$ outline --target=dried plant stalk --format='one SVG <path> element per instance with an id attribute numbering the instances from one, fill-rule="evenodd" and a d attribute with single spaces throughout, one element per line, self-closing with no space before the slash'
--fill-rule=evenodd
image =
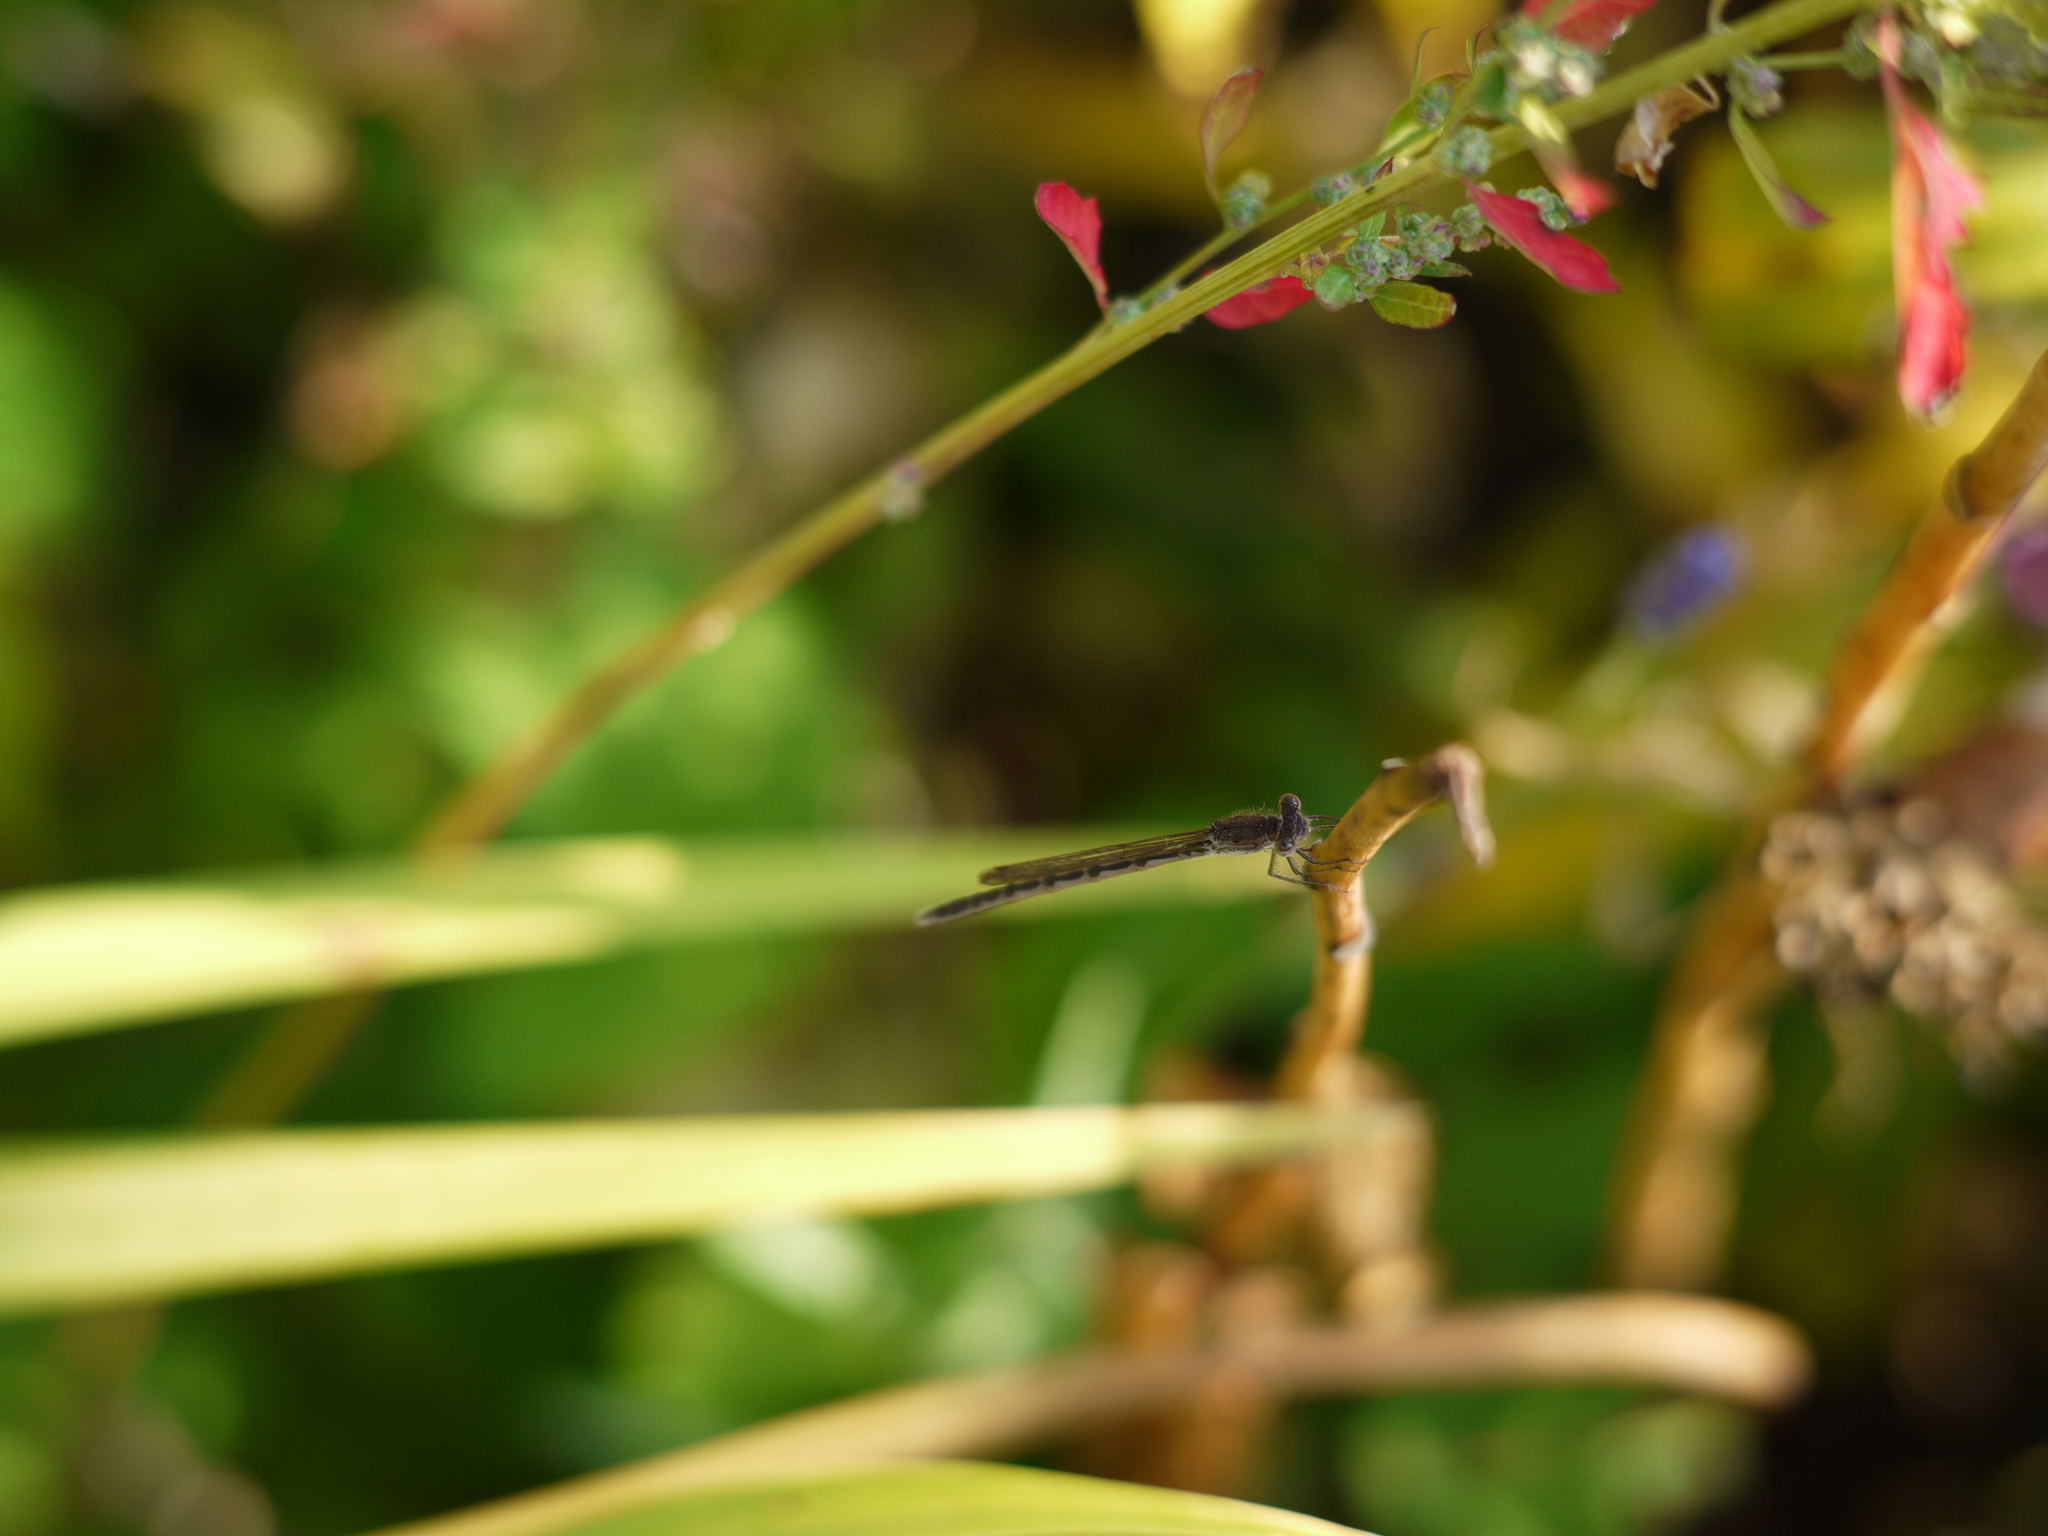
<path id="1" fill-rule="evenodd" d="M 1811 791 L 1831 788 L 1879 734 L 1916 679 L 1920 664 L 1952 622 L 1952 603 L 1976 573 L 1997 535 L 2048 463 L 2048 354 L 2043 354 L 2003 416 L 1978 447 L 1955 464 L 1936 501 L 1916 527 L 1900 557 L 1842 645 L 1830 681 L 1824 714 L 1806 758 Z"/>
<path id="2" fill-rule="evenodd" d="M 682 1450 L 441 1518 L 390 1529 L 380 1536 L 529 1536 L 628 1513 L 674 1493 L 730 1480 L 854 1461 L 1005 1455 L 1182 1401 L 1224 1373 L 1284 1396 L 1343 1395 L 1450 1387 L 1577 1383 L 1641 1385 L 1707 1395 L 1762 1409 L 1782 1405 L 1803 1390 L 1812 1369 L 1805 1345 L 1791 1325 L 1751 1307 L 1704 1298 L 1617 1293 L 1596 1294 L 1471 1309 L 1391 1337 L 1338 1329 L 1303 1329 L 1255 1335 L 1229 1350 L 1094 1352 L 1007 1370 L 931 1380 L 867 1395 L 778 1419 Z"/>
<path id="3" fill-rule="evenodd" d="M 1343 1094 L 1350 1080 L 1348 1063 L 1363 1033 L 1369 994 L 1372 927 L 1363 892 L 1364 867 L 1396 832 L 1429 807 L 1447 800 L 1456 814 L 1462 836 L 1474 859 L 1483 866 L 1491 862 L 1494 838 L 1486 819 L 1483 795 L 1484 770 L 1476 753 L 1462 743 L 1450 743 L 1416 764 L 1392 760 L 1312 853 L 1311 875 L 1320 884 L 1311 892 L 1317 939 L 1310 999 L 1297 1021 L 1295 1036 L 1277 1077 L 1276 1093 L 1282 1097 L 1323 1101 Z"/>
<path id="4" fill-rule="evenodd" d="M 1709 1284 L 1719 1271 L 1736 1199 L 1736 1156 L 1766 1092 L 1761 1010 L 1784 979 L 1772 947 L 1776 885 L 1754 867 L 1760 833 L 1751 834 L 1715 896 L 1704 904 L 1659 1011 L 1648 1069 L 1638 1093 L 1613 1201 L 1610 1242 L 1615 1277 L 1624 1284 L 1691 1288 Z M 1975 575 L 2007 520 L 2048 465 L 2048 354 L 2043 355 L 1984 442 L 1959 461 L 1841 647 L 1800 784 L 1784 803 L 1799 804 L 1838 785 L 1902 707 L 1926 657 L 1950 624 L 1954 601 Z"/>

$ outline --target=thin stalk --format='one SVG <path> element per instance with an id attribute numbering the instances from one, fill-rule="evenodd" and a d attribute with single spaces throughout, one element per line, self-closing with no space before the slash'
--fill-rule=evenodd
<path id="1" fill-rule="evenodd" d="M 1778 72 L 1816 69 L 1843 68 L 1852 60 L 1851 50 L 1844 48 L 1834 50 L 1766 55 L 1759 57 L 1758 62 Z"/>
<path id="2" fill-rule="evenodd" d="M 1492 862 L 1493 838 L 1484 809 L 1482 764 L 1476 754 L 1462 743 L 1449 743 L 1419 763 L 1391 762 L 1309 856 L 1309 875 L 1322 884 L 1311 891 L 1317 943 L 1310 996 L 1275 1082 L 1279 1097 L 1325 1103 L 1341 1095 L 1345 1066 L 1363 1034 L 1369 989 L 1373 930 L 1363 891 L 1364 868 L 1398 830 L 1429 807 L 1446 802 L 1453 808 L 1470 853 L 1482 867 Z"/>
<path id="3" fill-rule="evenodd" d="M 493 839 L 564 760 L 617 709 L 677 666 L 722 644 L 738 623 L 854 539 L 922 497 L 929 487 L 966 459 L 1089 380 L 1232 295 L 1278 275 L 1382 206 L 1446 182 L 1447 178 L 1422 159 L 1309 217 L 1128 321 L 1101 323 L 1066 352 L 916 446 L 909 453 L 820 508 L 689 602 L 654 631 L 585 680 L 531 735 L 516 743 L 450 799 L 415 845 L 424 856 L 449 855 Z M 1867 9 L 1874 0 L 1783 0 L 1722 31 L 1708 34 L 1603 83 L 1587 96 L 1559 104 L 1556 115 L 1574 129 L 1630 109 L 1637 98 L 1718 69 L 1738 54 L 1766 48 Z M 293 1009 L 271 1026 L 271 1036 L 317 1031 L 325 1043 L 318 1053 L 266 1038 L 254 1048 L 255 1063 L 214 1111 L 240 1114 L 251 1104 L 282 1117 L 308 1090 L 374 1007 L 374 993 L 355 998 L 339 1030 L 330 1010 Z M 1227 248 L 1241 233 L 1224 230 L 1144 291 L 1155 296 Z M 1511 123 L 1490 134 L 1496 161 L 1528 147 L 1525 130 Z M 1298 192 L 1269 207 L 1267 220 L 1298 206 L 1307 192 Z"/>
<path id="4" fill-rule="evenodd" d="M 1451 806 L 1470 854 L 1483 867 L 1491 863 L 1495 844 L 1484 805 L 1484 769 L 1476 753 L 1462 743 L 1449 743 L 1418 763 L 1390 761 L 1321 842 L 1306 852 L 1315 935 L 1310 996 L 1294 1022 L 1292 1039 L 1274 1079 L 1274 1097 L 1329 1106 L 1357 1103 L 1360 1089 L 1356 1050 L 1364 1031 L 1370 996 L 1374 928 L 1363 890 L 1365 868 L 1388 840 L 1422 812 L 1442 802 Z M 1284 1235 L 1304 1213 L 1306 1188 L 1296 1168 L 1261 1169 L 1245 1179 L 1208 1225 L 1205 1242 L 1213 1253 L 1237 1261 L 1284 1246 Z"/>
<path id="5" fill-rule="evenodd" d="M 1429 161 L 1417 161 L 1307 218 L 1130 320 L 1094 330 L 1068 351 L 950 425 L 801 522 L 676 613 L 667 623 L 587 680 L 540 727 L 456 795 L 421 840 L 425 851 L 449 850 L 492 838 L 577 745 L 625 702 L 678 665 L 721 644 L 736 624 L 850 541 L 885 519 L 885 509 L 925 490 L 973 454 L 1076 388 L 1238 292 L 1273 278 L 1374 210 L 1448 181 Z M 1605 82 L 1586 96 L 1558 104 L 1556 114 L 1569 127 L 1581 127 L 1627 110 L 1638 97 L 1719 69 L 1738 54 L 1752 53 L 1867 9 L 1872 0 L 1783 0 L 1716 34 L 1704 36 Z M 1528 146 L 1525 130 L 1510 123 L 1490 134 L 1497 161 Z M 1197 264 L 1218 240 L 1189 259 Z"/>
<path id="6" fill-rule="evenodd" d="M 1468 1308 L 1395 1335 L 1340 1329 L 1291 1329 L 1203 1350 L 1087 1351 L 1026 1365 L 912 1383 L 794 1413 L 684 1448 L 483 1505 L 383 1531 L 376 1536 L 546 1536 L 617 1521 L 620 1529 L 669 1498 L 720 1483 L 785 1475 L 853 1462 L 1012 1456 L 1099 1426 L 1177 1406 L 1223 1367 L 1260 1381 L 1285 1396 L 1311 1397 L 1485 1386 L 1627 1384 L 1713 1397 L 1763 1409 L 1782 1406 L 1802 1392 L 1813 1367 L 1798 1332 L 1780 1319 L 1742 1304 L 1706 1298 L 1620 1293 L 1597 1293 Z"/>
<path id="7" fill-rule="evenodd" d="M 1775 959 L 1773 914 L 1779 891 L 1755 865 L 1758 825 L 1702 908 L 1659 1007 L 1649 1064 L 1636 1096 L 1616 1187 L 1610 1240 L 1617 1274 L 1628 1284 L 1690 1287 L 1709 1283 L 1719 1269 L 1737 1194 L 1736 1156 L 1766 1092 L 1763 1010 L 1787 978 Z M 1838 650 L 1817 727 L 1786 805 L 1835 791 L 1902 710 L 1931 651 L 1953 624 L 1955 599 L 1968 587 L 2008 520 L 2048 465 L 2048 353 L 2043 353 L 2005 414 L 1975 450 L 1960 459 Z"/>

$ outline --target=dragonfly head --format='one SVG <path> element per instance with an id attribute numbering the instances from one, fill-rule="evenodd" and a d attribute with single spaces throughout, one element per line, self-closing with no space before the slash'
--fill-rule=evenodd
<path id="1" fill-rule="evenodd" d="M 1311 839 L 1313 832 L 1312 824 L 1303 811 L 1300 798 L 1291 792 L 1280 797 L 1277 845 L 1282 852 L 1292 852 Z"/>

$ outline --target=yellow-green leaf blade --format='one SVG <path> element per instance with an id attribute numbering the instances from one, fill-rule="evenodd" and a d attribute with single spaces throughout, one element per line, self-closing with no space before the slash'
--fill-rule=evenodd
<path id="1" fill-rule="evenodd" d="M 0 1313 L 59 1308 L 464 1260 L 591 1247 L 671 1237 L 787 1214 L 872 1214 L 1107 1189 L 1157 1165 L 1238 1163 L 1292 1153 L 1395 1126 L 1403 1111 L 1206 1104 L 449 1126 L 249 1133 L 17 1148 L 0 1158 Z"/>
<path id="2" fill-rule="evenodd" d="M 991 864 L 1120 840 L 1129 830 L 1091 828 L 1046 834 L 925 838 L 857 836 L 672 841 L 641 838 L 511 844 L 438 869 L 390 859 L 156 883 L 60 887 L 0 897 L 0 1046 L 194 1013 L 436 979 L 564 964 L 655 945 L 866 928 L 907 927 L 919 908 L 973 889 L 975 872 Z M 987 921 L 1029 921 L 1110 909 L 1259 899 L 1287 892 L 1248 860 L 1207 859 L 1001 909 Z"/>
<path id="3" fill-rule="evenodd" d="M 517 1500 L 486 1511 L 412 1524 L 384 1536 L 1335 1536 L 1350 1529 L 1296 1513 L 1205 1495 L 1024 1468 L 989 1464 L 933 1462 L 842 1469 L 674 1494 L 630 1512 L 582 1516 L 572 1507 L 554 1506 L 552 1516 L 520 1518 Z"/>

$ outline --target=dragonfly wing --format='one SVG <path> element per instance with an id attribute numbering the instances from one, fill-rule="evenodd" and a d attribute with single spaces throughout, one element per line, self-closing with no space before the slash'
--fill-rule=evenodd
<path id="1" fill-rule="evenodd" d="M 1207 829 L 1193 832 L 1166 835 L 1088 849 L 1051 857 L 997 866 L 983 871 L 978 878 L 983 885 L 1000 886 L 1051 879 L 1082 873 L 1101 866 L 1140 860 L 1157 861 L 1200 856 L 1210 851 L 1210 835 Z"/>

